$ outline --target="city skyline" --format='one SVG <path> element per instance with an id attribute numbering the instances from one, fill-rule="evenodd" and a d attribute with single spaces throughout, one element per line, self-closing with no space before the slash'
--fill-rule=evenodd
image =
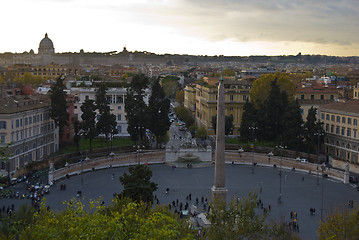
<path id="1" fill-rule="evenodd" d="M 21 53 L 32 49 L 37 53 L 39 43 L 46 32 L 53 41 L 56 52 L 79 52 L 81 48 L 86 52 L 100 52 L 121 51 L 125 45 L 129 51 L 145 51 L 161 54 L 167 53 L 172 54 L 241 56 L 258 55 L 295 55 L 299 53 L 344 56 L 359 56 L 359 2 L 352 0 L 337 1 L 333 0 L 319 0 L 315 1 L 295 0 L 290 1 L 236 0 L 215 1 L 211 0 L 140 0 L 124 1 L 104 0 L 100 2 L 92 0 L 4 0 L 1 5 L 3 12 L 0 18 L 3 23 L 3 36 L 0 40 L 0 52 L 13 52 Z"/>

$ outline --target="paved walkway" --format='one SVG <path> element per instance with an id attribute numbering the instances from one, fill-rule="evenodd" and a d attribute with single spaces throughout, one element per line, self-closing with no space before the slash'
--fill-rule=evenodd
<path id="1" fill-rule="evenodd" d="M 228 189 L 228 200 L 238 197 L 242 198 L 247 196 L 249 192 L 256 192 L 264 203 L 264 207 L 271 205 L 272 210 L 269 215 L 269 219 L 282 219 L 289 222 L 291 211 L 296 211 L 298 215 L 298 221 L 300 228 L 300 236 L 306 239 L 317 239 L 316 232 L 320 218 L 321 200 L 321 178 L 318 186 L 316 175 L 309 175 L 301 172 L 284 170 L 282 180 L 282 204 L 278 204 L 277 200 L 279 195 L 279 181 L 278 168 L 268 167 L 255 167 L 253 175 L 250 166 L 246 165 L 236 165 L 226 164 L 226 185 Z M 199 168 L 172 168 L 162 164 L 150 165 L 153 172 L 152 180 L 158 184 L 158 189 L 155 193 L 162 204 L 167 204 L 177 199 L 185 205 L 187 195 L 191 192 L 192 198 L 189 204 L 195 203 L 195 199 L 199 197 L 199 209 L 203 208 L 201 197 L 210 199 L 211 194 L 210 190 L 213 185 L 214 166 Z M 46 205 L 58 210 L 65 209 L 61 202 L 76 197 L 76 191 L 81 190 L 85 201 L 102 196 L 105 203 L 110 203 L 114 192 L 120 192 L 124 189 L 118 179 L 127 171 L 127 167 L 120 167 L 101 170 L 71 177 L 56 183 L 52 188 L 50 194 L 46 196 Z M 349 200 L 359 201 L 359 192 L 353 187 L 331 179 L 324 179 L 324 214 L 328 213 L 335 209 L 345 209 Z M 16 207 L 27 200 L 0 199 L 0 206 L 15 202 Z M 60 191 L 61 182 L 67 185 L 66 191 Z M 309 208 L 316 208 L 316 215 L 310 215 Z M 170 189 L 169 194 L 165 194 L 166 187 Z M 114 173 L 115 178 L 111 180 Z M 259 213 L 263 212 L 258 208 Z M 83 178 L 83 186 L 81 183 Z"/>

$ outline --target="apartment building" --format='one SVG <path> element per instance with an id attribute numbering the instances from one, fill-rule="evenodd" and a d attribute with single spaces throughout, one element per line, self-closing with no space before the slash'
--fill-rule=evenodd
<path id="1" fill-rule="evenodd" d="M 325 142 L 325 153 L 337 160 L 348 161 L 355 164 L 359 164 L 359 124 L 358 126 L 359 118 L 359 100 L 350 100 L 346 101 L 342 101 L 337 101 L 320 107 L 319 111 L 321 121 L 324 122 L 324 128 L 326 133 Z"/>
<path id="2" fill-rule="evenodd" d="M 215 116 L 217 113 L 217 98 L 218 90 L 217 86 L 207 84 L 203 85 L 197 84 L 194 86 L 187 86 L 185 89 L 185 106 L 193 112 L 194 112 L 196 124 L 199 126 L 203 126 L 207 129 L 209 134 L 215 134 L 212 125 L 212 116 Z M 233 134 L 238 134 L 242 115 L 243 111 L 243 107 L 245 103 L 247 98 L 249 98 L 249 94 L 252 84 L 244 80 L 237 81 L 235 80 L 224 80 L 225 92 L 225 115 L 228 116 L 233 115 L 233 120 L 234 130 Z"/>
<path id="3" fill-rule="evenodd" d="M 127 88 L 108 88 L 107 90 L 106 97 L 110 107 L 111 113 L 116 116 L 117 124 L 117 129 L 118 133 L 114 136 L 118 137 L 125 136 L 129 136 L 129 133 L 127 131 L 128 124 L 127 123 L 125 111 L 125 100 Z M 74 117 L 77 117 L 82 122 L 81 115 L 82 115 L 81 106 L 87 99 L 94 100 L 96 99 L 96 88 L 90 87 L 71 87 L 69 90 L 70 94 L 74 96 Z M 148 104 L 149 98 L 149 90 L 146 90 L 145 104 Z M 96 116 L 99 118 L 99 115 Z"/>
<path id="4" fill-rule="evenodd" d="M 8 162 L 3 160 L 1 163 L 0 173 L 6 175 L 8 171 L 13 172 L 23 167 L 28 163 L 32 161 L 39 161 L 44 159 L 52 153 L 57 151 L 59 143 L 58 128 L 56 128 L 53 121 L 50 117 L 50 102 L 45 96 L 14 96 L 0 99 L 0 131 L 1 147 L 9 146 L 6 152 L 8 155 Z"/>

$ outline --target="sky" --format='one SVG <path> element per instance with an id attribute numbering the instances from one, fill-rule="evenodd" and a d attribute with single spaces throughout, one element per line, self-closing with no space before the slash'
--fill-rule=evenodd
<path id="1" fill-rule="evenodd" d="M 53 42 L 56 52 L 78 52 L 82 49 L 86 52 L 100 52 L 121 51 L 125 45 L 128 51 L 145 51 L 161 54 L 167 53 L 173 54 L 243 56 L 256 55 L 279 55 L 316 54 L 339 56 L 359 56 L 359 0 L 0 0 L 0 19 L 1 25 L 0 52 L 15 52 L 20 53 L 33 49 L 37 54 L 39 43 L 46 33 Z"/>

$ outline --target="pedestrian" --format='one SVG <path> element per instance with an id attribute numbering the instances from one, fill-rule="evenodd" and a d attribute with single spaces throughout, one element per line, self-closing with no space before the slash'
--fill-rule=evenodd
<path id="1" fill-rule="evenodd" d="M 271 205 L 269 205 L 268 208 L 269 211 L 271 211 Z"/>
<path id="2" fill-rule="evenodd" d="M 178 203 L 179 203 L 178 199 L 176 199 L 176 205 L 178 208 Z"/>
<path id="3" fill-rule="evenodd" d="M 201 199 L 201 203 L 205 202 L 204 201 L 204 197 L 202 195 Z"/>
<path id="4" fill-rule="evenodd" d="M 196 204 L 198 204 L 199 200 L 198 201 L 198 197 L 196 197 Z"/>
<path id="5" fill-rule="evenodd" d="M 291 210 L 290 214 L 290 218 L 293 219 L 293 212 Z"/>
<path id="6" fill-rule="evenodd" d="M 191 200 L 191 193 L 189 193 L 189 200 Z"/>

